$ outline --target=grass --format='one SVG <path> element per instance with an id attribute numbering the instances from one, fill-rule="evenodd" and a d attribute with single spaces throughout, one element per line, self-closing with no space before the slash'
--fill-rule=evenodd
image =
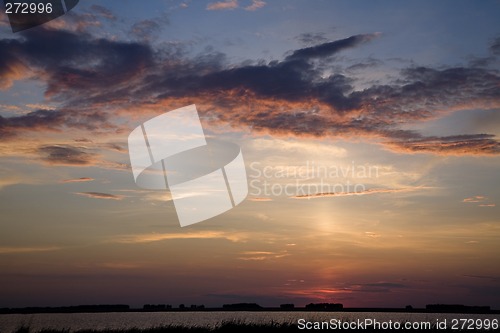
<path id="1" fill-rule="evenodd" d="M 136 328 L 124 329 L 86 330 L 80 330 L 72 331 L 69 329 L 42 329 L 36 333 L 116 333 L 155 333 L 174 332 L 197 333 L 208 332 L 212 333 L 225 332 L 231 333 L 263 331 L 279 331 L 283 332 L 298 331 L 297 325 L 292 324 L 282 323 L 252 324 L 234 321 L 220 323 L 219 326 L 211 328 L 207 327 L 194 327 L 176 326 L 172 325 L 149 328 L 142 329 Z M 31 331 L 29 327 L 24 326 L 17 329 L 14 333 L 35 333 L 34 331 Z"/>
<path id="2" fill-rule="evenodd" d="M 242 332 L 259 332 L 278 331 L 283 332 L 312 331 L 310 330 L 299 330 L 298 326 L 294 323 L 284 323 L 272 322 L 265 324 L 257 324 L 247 323 L 240 321 L 226 321 L 214 328 L 204 327 L 164 326 L 141 329 L 137 328 L 123 329 L 86 330 L 80 330 L 72 331 L 69 329 L 43 329 L 37 332 L 33 331 L 27 326 L 20 327 L 12 333 L 157 333 L 174 332 L 197 333 L 208 332 L 212 333 L 225 332 L 237 333 Z M 372 327 L 365 327 L 365 329 L 341 329 L 341 331 L 356 332 L 442 332 L 462 332 L 466 330 L 452 330 L 451 328 L 443 329 L 438 329 L 434 326 L 429 330 L 419 330 L 413 329 L 407 330 L 403 329 L 383 330 L 384 331 L 376 330 Z M 489 329 L 491 330 L 475 330 L 475 332 L 492 332 L 497 330 Z M 401 321 L 401 326 L 404 326 L 405 321 Z"/>

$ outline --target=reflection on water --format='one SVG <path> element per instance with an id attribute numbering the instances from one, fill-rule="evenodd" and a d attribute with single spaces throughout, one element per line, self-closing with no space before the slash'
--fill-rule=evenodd
<path id="1" fill-rule="evenodd" d="M 18 314 L 0 315 L 0 333 L 10 333 L 22 326 L 29 326 L 32 333 L 45 329 L 68 329 L 72 331 L 87 329 L 101 330 L 106 329 L 114 329 L 147 328 L 172 325 L 177 326 L 190 326 L 215 327 L 225 322 L 231 321 L 260 324 L 272 323 L 297 323 L 298 319 L 303 318 L 310 321 L 328 321 L 333 318 L 348 321 L 370 318 L 380 321 L 391 321 L 406 322 L 427 321 L 434 322 L 438 319 L 467 318 L 500 318 L 500 315 L 435 314 L 423 313 L 344 312 L 207 312 L 125 312 L 121 313 L 86 313 L 64 314 Z"/>

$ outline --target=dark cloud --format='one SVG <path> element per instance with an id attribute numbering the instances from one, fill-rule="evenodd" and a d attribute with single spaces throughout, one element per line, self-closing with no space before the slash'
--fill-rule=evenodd
<path id="1" fill-rule="evenodd" d="M 365 34 L 361 35 L 357 35 L 347 38 L 340 40 L 325 43 L 314 46 L 301 49 L 295 51 L 289 56 L 284 60 L 309 60 L 315 58 L 320 58 L 330 56 L 340 51 L 348 48 L 352 48 L 360 44 L 368 42 L 373 39 L 380 35 L 378 34 Z"/>
<path id="2" fill-rule="evenodd" d="M 95 160 L 96 154 L 89 152 L 87 148 L 68 145 L 46 145 L 38 148 L 37 151 L 41 158 L 44 162 L 53 165 L 81 166 L 87 166 L 92 164 Z"/>
<path id="3" fill-rule="evenodd" d="M 47 83 L 47 95 L 76 109 L 69 117 L 54 113 L 41 113 L 22 118 L 0 118 L 0 133 L 12 133 L 33 123 L 41 123 L 33 128 L 53 129 L 63 126 L 85 126 L 109 129 L 107 110 L 125 112 L 141 112 L 148 107 L 175 107 L 197 102 L 201 113 L 212 121 L 228 123 L 235 127 L 248 127 L 255 131 L 278 135 L 329 137 L 371 137 L 400 152 L 419 152 L 439 154 L 499 154 L 498 142 L 494 136 L 485 134 L 443 137 L 426 137 L 416 132 L 400 129 L 401 125 L 440 117 L 458 110 L 500 108 L 500 78 L 497 72 L 485 68 L 469 67 L 434 68 L 428 67 L 410 67 L 401 71 L 399 78 L 389 84 L 372 86 L 362 90 L 354 90 L 355 79 L 347 74 L 351 70 L 376 64 L 376 60 L 356 64 L 342 71 L 332 57 L 343 50 L 361 45 L 376 38 L 379 33 L 359 35 L 293 51 L 281 61 L 263 62 L 245 62 L 239 65 L 229 65 L 225 55 L 209 50 L 198 56 L 189 58 L 175 46 L 154 50 L 149 44 L 93 38 L 90 34 L 77 34 L 67 31 L 38 28 L 26 31 L 20 39 L 5 39 L 0 41 L 0 54 L 4 60 L 0 65 L 0 81 L 4 87 L 27 71 L 34 72 Z M 325 76 L 325 68 L 331 73 Z"/>
<path id="4" fill-rule="evenodd" d="M 42 131 L 58 131 L 65 127 L 85 129 L 88 130 L 97 130 L 98 127 L 108 130 L 115 127 L 107 122 L 107 116 L 103 113 L 93 111 L 77 110 L 37 110 L 24 115 L 9 117 L 4 117 L 0 115 L 0 138 L 5 139 L 11 139 L 23 133 Z"/>
<path id="5" fill-rule="evenodd" d="M 114 200 L 121 200 L 125 197 L 120 195 L 115 195 L 107 193 L 95 192 L 78 192 L 74 194 L 88 197 L 91 198 L 99 199 Z"/>
<path id="6" fill-rule="evenodd" d="M 0 138 L 4 139 L 15 135 L 24 130 L 38 130 L 42 129 L 47 130 L 54 130 L 60 126 L 64 121 L 64 116 L 61 112 L 50 110 L 37 110 L 24 115 L 13 117 L 5 118 L 0 115 Z"/>
<path id="7" fill-rule="evenodd" d="M 127 151 L 122 145 L 115 143 L 104 143 L 97 146 L 101 147 L 100 148 L 118 152 L 123 153 L 127 152 Z"/>
<path id="8" fill-rule="evenodd" d="M 22 39 L 5 39 L 0 41 L 0 55 L 4 61 L 0 66 L 0 82 L 4 82 L 16 72 L 13 68 L 26 64 L 23 69 L 32 73 L 38 72 L 38 75 L 44 77 L 47 82 L 46 95 L 63 94 L 70 91 L 86 90 L 88 94 L 102 93 L 99 89 L 106 86 L 116 88 L 125 82 L 129 81 L 142 72 L 145 67 L 152 66 L 153 62 L 153 51 L 149 46 L 139 43 L 118 42 L 105 39 L 95 39 L 86 34 L 78 34 L 63 30 L 54 30 L 39 28 L 28 30 L 22 34 Z M 72 99 L 72 94 L 66 94 L 66 98 Z"/>
<path id="9" fill-rule="evenodd" d="M 500 276 L 491 276 L 473 275 L 464 275 L 464 277 L 466 277 L 480 279 L 488 280 L 492 282 L 499 282 L 500 280 Z"/>
<path id="10" fill-rule="evenodd" d="M 351 72 L 368 68 L 373 68 L 379 66 L 383 64 L 383 62 L 379 60 L 371 58 L 356 63 L 346 68 L 346 72 Z"/>

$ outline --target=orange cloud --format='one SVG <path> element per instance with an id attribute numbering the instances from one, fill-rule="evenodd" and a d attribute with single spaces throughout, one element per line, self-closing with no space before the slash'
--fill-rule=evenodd
<path id="1" fill-rule="evenodd" d="M 62 180 L 61 183 L 67 183 L 84 182 L 89 182 L 95 180 L 94 178 L 86 177 L 82 177 L 80 178 L 70 179 Z"/>
<path id="2" fill-rule="evenodd" d="M 272 201 L 272 198 L 266 197 L 251 197 L 247 199 L 250 201 L 261 202 L 265 202 Z"/>
<path id="3" fill-rule="evenodd" d="M 115 243 L 134 244 L 141 243 L 148 243 L 168 240 L 183 239 L 225 239 L 234 242 L 245 241 L 248 237 L 247 235 L 240 233 L 233 233 L 218 231 L 202 231 L 198 232 L 178 233 L 160 233 L 144 234 L 130 235 L 120 236 L 115 238 L 109 241 Z"/>
<path id="4" fill-rule="evenodd" d="M 474 203 L 481 202 L 487 199 L 485 198 L 487 197 L 481 196 L 475 196 L 467 198 L 466 198 L 461 202 L 470 202 Z"/>

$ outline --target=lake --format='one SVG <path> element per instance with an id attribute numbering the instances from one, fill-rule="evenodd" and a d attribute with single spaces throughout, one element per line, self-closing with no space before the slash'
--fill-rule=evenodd
<path id="1" fill-rule="evenodd" d="M 293 323 L 297 324 L 299 319 L 304 319 L 308 321 L 329 321 L 333 319 L 348 321 L 364 320 L 368 318 L 382 322 L 392 320 L 392 322 L 430 322 L 434 324 L 438 320 L 442 321 L 446 319 L 448 324 L 454 319 L 465 319 L 500 320 L 500 315 L 496 314 L 481 315 L 477 314 L 448 314 L 414 313 L 362 312 L 203 312 L 130 312 L 108 313 L 82 313 L 60 314 L 6 314 L 0 315 L 0 333 L 10 333 L 22 326 L 29 326 L 31 332 L 36 332 L 42 329 L 68 329 L 72 331 L 87 329 L 94 329 L 98 330 L 111 329 L 149 328 L 153 327 L 174 325 L 179 326 L 190 326 L 215 327 L 224 322 L 233 321 L 258 324 L 275 323 Z"/>

